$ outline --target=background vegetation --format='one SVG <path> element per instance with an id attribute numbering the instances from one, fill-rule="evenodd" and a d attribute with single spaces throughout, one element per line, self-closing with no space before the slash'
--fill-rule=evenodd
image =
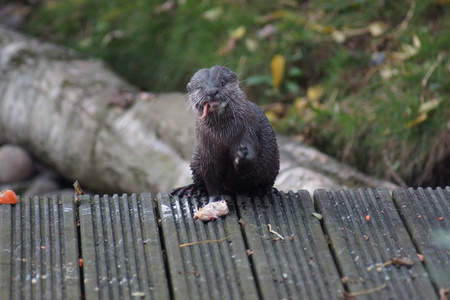
<path id="1" fill-rule="evenodd" d="M 195 0 L 144 1 L 136 0 L 88 0 L 66 1 L 46 0 L 33 8 L 26 30 L 43 39 L 68 46 L 90 55 L 102 58 L 127 79 L 144 90 L 161 91 L 184 90 L 186 83 L 197 69 L 221 63 L 236 71 L 250 99 L 262 105 L 271 121 L 279 130 L 359 168 L 367 173 L 413 186 L 450 185 L 450 63 L 448 51 L 450 47 L 450 4 L 448 0 L 401 1 L 378 0 L 256 1 L 232 0 L 203 1 Z"/>

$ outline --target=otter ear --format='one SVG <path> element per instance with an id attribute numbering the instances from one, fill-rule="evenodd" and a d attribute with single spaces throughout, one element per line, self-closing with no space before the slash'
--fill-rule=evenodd
<path id="1" fill-rule="evenodd" d="M 191 88 L 191 86 L 190 82 L 189 82 L 186 87 L 187 91 L 190 92 Z"/>

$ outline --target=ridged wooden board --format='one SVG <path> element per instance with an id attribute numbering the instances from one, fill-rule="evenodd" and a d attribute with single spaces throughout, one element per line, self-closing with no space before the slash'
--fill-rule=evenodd
<path id="1" fill-rule="evenodd" d="M 143 194 L 139 197 L 135 194 L 129 196 L 125 194 L 121 196 L 80 196 L 79 217 L 81 238 L 80 243 L 83 266 L 82 270 L 85 299 L 168 299 L 170 296 L 164 264 L 164 260 L 158 230 L 157 220 L 151 194 Z"/>
<path id="2" fill-rule="evenodd" d="M 423 256 L 425 266 L 433 280 L 437 289 L 450 289 L 450 186 L 445 189 L 439 188 L 434 190 L 430 188 L 426 189 L 421 188 L 417 189 L 396 189 L 393 193 L 393 198 L 403 220 L 414 244 L 418 250 Z"/>
<path id="3" fill-rule="evenodd" d="M 423 265 L 420 261 L 415 247 L 387 189 L 374 189 L 360 190 L 334 191 L 317 190 L 314 194 L 315 203 L 318 210 L 323 216 L 324 229 L 330 240 L 337 267 L 350 293 L 364 293 L 356 299 L 438 299 L 437 294 Z M 401 265 L 397 267 L 392 264 L 382 265 L 393 259 L 404 259 L 412 262 L 413 266 Z"/>
<path id="4" fill-rule="evenodd" d="M 81 298 L 80 277 L 78 258 L 78 243 L 75 222 L 75 208 L 72 196 L 62 198 L 54 197 L 27 197 L 19 199 L 19 203 L 14 205 L 0 205 L 0 299 L 66 299 L 73 298 L 77 299 Z"/>
<path id="5" fill-rule="evenodd" d="M 163 241 L 168 259 L 168 267 L 174 299 L 258 299 L 259 297 L 248 258 L 245 245 L 235 207 L 231 198 L 226 198 L 230 212 L 226 217 L 205 223 L 199 220 L 194 220 L 193 215 L 199 208 L 205 205 L 205 199 L 171 197 L 167 194 L 158 194 L 158 205 L 161 216 L 163 235 Z"/>

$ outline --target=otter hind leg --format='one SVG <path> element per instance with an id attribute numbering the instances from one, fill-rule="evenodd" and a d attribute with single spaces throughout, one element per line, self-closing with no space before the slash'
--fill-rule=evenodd
<path id="1" fill-rule="evenodd" d="M 206 189 L 204 186 L 200 186 L 195 184 L 191 184 L 189 185 L 172 189 L 169 193 L 173 196 L 177 196 L 181 197 L 185 196 L 190 197 L 196 196 L 194 197 L 200 197 L 201 195 L 206 193 Z"/>

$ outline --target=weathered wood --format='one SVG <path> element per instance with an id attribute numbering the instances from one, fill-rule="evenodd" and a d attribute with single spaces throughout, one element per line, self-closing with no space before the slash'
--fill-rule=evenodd
<path id="1" fill-rule="evenodd" d="M 0 299 L 11 299 L 11 271 L 12 267 L 13 229 L 13 206 L 8 204 L 0 205 Z"/>
<path id="2" fill-rule="evenodd" d="M 379 290 L 370 292 L 366 295 L 358 296 L 358 299 L 437 299 L 437 295 L 425 270 L 417 255 L 417 252 L 387 190 L 385 189 L 369 190 L 365 191 L 361 190 L 337 191 L 327 192 L 323 190 L 315 191 L 314 195 L 316 206 L 322 215 L 325 233 L 329 236 L 334 256 L 342 277 L 346 278 L 348 291 L 353 293 L 380 288 Z M 391 264 L 381 267 L 378 271 L 377 267 L 393 258 L 408 258 L 414 264 L 410 267 L 404 265 L 397 267 Z"/>
<path id="3" fill-rule="evenodd" d="M 58 198 L 38 197 L 31 198 L 27 197 L 21 199 L 15 206 L 5 205 L 0 205 L 0 227 L 1 231 L 0 240 L 0 259 L 1 265 L 0 280 L 0 299 L 64 299 L 81 297 L 80 278 L 78 263 L 78 245 L 75 221 L 75 211 L 73 203 L 73 197 Z"/>
<path id="4" fill-rule="evenodd" d="M 394 190 L 393 197 L 395 203 L 415 245 L 418 250 L 424 257 L 424 265 L 433 280 L 437 290 L 444 288 L 450 289 L 450 186 L 445 189 L 439 188 L 433 190 L 430 188 L 426 189 L 420 188 L 415 190 L 411 188 L 409 190 L 401 189 Z"/>
<path id="5" fill-rule="evenodd" d="M 99 197 L 81 196 L 79 209 L 81 244 L 81 256 L 83 260 L 84 291 L 86 299 L 129 299 L 135 297 L 146 299 L 167 299 L 170 295 L 167 282 L 158 230 L 157 220 L 154 212 L 152 194 L 142 194 L 139 198 L 134 194 L 130 196 L 124 194 L 121 198 L 115 194 L 112 198 L 107 196 Z"/>
<path id="6" fill-rule="evenodd" d="M 258 299 L 258 294 L 252 274 L 235 208 L 230 198 L 226 198 L 230 211 L 228 216 L 212 222 L 204 223 L 193 218 L 193 213 L 206 203 L 195 199 L 171 197 L 167 194 L 159 194 L 157 198 L 161 217 L 164 242 L 168 259 L 168 264 L 174 298 L 179 299 Z M 187 243 L 197 243 L 197 244 L 182 246 Z"/>
<path id="7" fill-rule="evenodd" d="M 448 288 L 449 272 L 448 234 L 450 209 L 450 187 L 443 189 L 395 190 L 392 199 L 386 189 L 335 191 L 318 190 L 314 194 L 316 208 L 323 216 L 322 223 L 311 214 L 314 210 L 310 195 L 305 191 L 282 193 L 278 196 L 251 199 L 241 196 L 234 199 L 226 196 L 230 211 L 229 216 L 207 223 L 193 220 L 193 213 L 204 204 L 205 199 L 171 197 L 166 194 L 158 194 L 156 207 L 151 194 L 114 196 L 80 196 L 80 203 L 76 211 L 73 196 L 21 198 L 17 205 L 0 205 L 0 299 L 247 299 L 337 299 L 345 288 L 348 293 L 367 292 L 356 299 L 438 299 L 438 290 Z M 412 260 L 413 266 L 385 264 L 394 258 Z M 424 254 L 424 262 L 420 263 L 417 253 Z"/>
<path id="8" fill-rule="evenodd" d="M 250 199 L 241 195 L 237 199 L 238 213 L 245 224 L 243 232 L 248 246 L 253 253 L 250 257 L 261 294 L 264 299 L 337 299 L 343 288 L 321 228 L 319 220 L 312 215 L 314 210 L 312 201 L 308 191 L 300 191 L 296 193 L 291 192 L 277 196 Z M 279 233 L 282 237 L 270 232 L 269 223 L 272 231 Z"/>

